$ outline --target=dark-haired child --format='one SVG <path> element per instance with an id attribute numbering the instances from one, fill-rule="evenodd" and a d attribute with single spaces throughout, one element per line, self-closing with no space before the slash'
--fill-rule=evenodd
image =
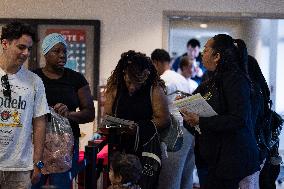
<path id="1" fill-rule="evenodd" d="M 109 176 L 111 183 L 111 187 L 110 185 L 108 189 L 141 189 L 139 185 L 137 185 L 142 173 L 142 167 L 138 157 L 134 155 L 130 154 L 118 153 L 119 152 L 115 153 L 114 154 L 111 159 Z"/>

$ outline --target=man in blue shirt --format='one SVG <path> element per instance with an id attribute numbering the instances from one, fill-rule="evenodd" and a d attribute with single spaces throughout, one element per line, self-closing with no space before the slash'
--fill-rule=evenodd
<path id="1" fill-rule="evenodd" d="M 201 79 L 203 75 L 203 74 L 206 70 L 202 63 L 201 59 L 200 48 L 200 42 L 196 39 L 192 38 L 194 39 L 190 39 L 187 43 L 187 52 L 177 58 L 174 62 L 172 66 L 172 69 L 177 72 L 179 72 L 180 66 L 180 61 L 182 57 L 187 56 L 191 59 L 193 60 L 195 73 L 193 73 L 192 79 L 196 81 L 199 85 L 201 83 Z"/>

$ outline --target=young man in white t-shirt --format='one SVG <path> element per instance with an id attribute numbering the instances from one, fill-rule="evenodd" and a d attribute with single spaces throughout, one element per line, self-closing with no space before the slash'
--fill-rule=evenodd
<path id="1" fill-rule="evenodd" d="M 156 49 L 151 53 L 151 58 L 156 69 L 161 78 L 165 83 L 167 91 L 168 103 L 170 113 L 180 122 L 181 129 L 183 132 L 183 146 L 179 151 L 175 152 L 168 152 L 168 158 L 162 160 L 162 167 L 159 178 L 159 185 L 158 189 L 187 189 L 192 188 L 193 184 L 193 171 L 195 163 L 194 158 L 194 138 L 183 126 L 183 119 L 178 110 L 173 104 L 173 102 L 178 94 L 174 92 L 181 91 L 185 93 L 191 93 L 191 89 L 189 84 L 183 76 L 178 73 L 174 71 L 170 70 L 170 57 L 167 51 L 160 49 Z"/>
<path id="2" fill-rule="evenodd" d="M 191 80 L 192 76 L 192 75 L 194 71 L 194 67 L 193 60 L 187 56 L 183 56 L 185 57 L 182 57 L 180 61 L 180 65 L 181 75 L 187 80 L 190 87 L 190 93 L 193 93 L 196 88 L 198 87 L 198 83 L 192 79 Z"/>
<path id="3" fill-rule="evenodd" d="M 42 158 L 45 136 L 45 128 L 46 122 L 45 115 L 49 112 L 45 94 L 44 86 L 40 78 L 35 74 L 25 69 L 23 65 L 29 56 L 35 37 L 35 33 L 29 25 L 17 22 L 13 22 L 6 25 L 2 28 L 1 40 L 2 52 L 0 55 L 0 76 L 1 80 L 0 91 L 0 177 L 0 189 L 11 188 L 16 189 L 20 188 L 22 189 L 31 187 L 31 183 L 38 182 L 40 174 L 40 169 L 43 168 Z"/>

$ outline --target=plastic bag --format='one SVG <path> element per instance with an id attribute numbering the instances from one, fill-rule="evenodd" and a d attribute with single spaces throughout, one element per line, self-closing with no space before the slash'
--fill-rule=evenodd
<path id="1" fill-rule="evenodd" d="M 56 113 L 53 108 L 50 108 L 50 118 L 48 121 L 46 128 L 46 137 L 44 145 L 44 150 L 43 157 L 44 167 L 42 170 L 42 174 L 58 173 L 65 172 L 72 168 L 72 163 L 73 151 L 74 143 L 74 139 L 71 126 L 68 119 Z"/>

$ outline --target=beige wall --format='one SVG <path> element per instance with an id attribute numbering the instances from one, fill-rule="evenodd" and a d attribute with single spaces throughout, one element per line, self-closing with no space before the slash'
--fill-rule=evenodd
<path id="1" fill-rule="evenodd" d="M 180 55 L 186 52 L 186 44 L 189 39 L 193 37 L 197 37 L 201 44 L 201 50 L 208 39 L 212 37 L 213 33 L 223 32 L 227 32 L 234 38 L 241 38 L 241 34 L 243 29 L 242 22 L 240 19 L 212 19 L 212 17 L 197 18 L 191 17 L 191 20 L 170 20 L 170 42 L 168 51 L 173 52 L 177 52 L 177 55 Z M 209 26 L 205 29 L 200 27 L 200 23 L 205 23 Z M 197 35 L 202 36 L 198 38 Z"/>
<path id="2" fill-rule="evenodd" d="M 253 16 L 258 13 L 266 13 L 271 15 L 284 13 L 284 5 L 283 0 L 21 0 L 1 0 L 0 13 L 0 18 L 11 18 L 58 19 L 96 19 L 101 21 L 101 35 L 100 58 L 100 83 L 105 82 L 114 68 L 122 52 L 127 50 L 132 49 L 144 52 L 149 55 L 154 48 L 167 48 L 168 32 L 168 25 L 167 20 L 163 13 L 169 14 L 173 12 L 187 15 L 194 14 L 209 14 L 216 13 L 221 16 L 222 13 L 229 14 L 252 13 Z M 91 137 L 93 130 L 93 124 L 89 123 L 86 125 L 81 125 L 82 131 L 86 136 L 81 139 L 80 149 L 83 149 L 87 142 Z"/>
<path id="3" fill-rule="evenodd" d="M 279 14 L 284 13 L 284 3 L 280 0 L 202 0 L 120 0 L 34 0 L 25 0 L 21 1 L 17 0 L 1 0 L 0 13 L 0 17 L 5 18 L 45 18 L 68 19 L 96 19 L 101 20 L 101 34 L 100 77 L 102 82 L 108 77 L 118 61 L 121 52 L 131 49 L 145 52 L 149 55 L 154 48 L 161 48 L 164 40 L 168 39 L 163 34 L 163 27 L 165 24 L 163 18 L 163 11 L 176 11 L 193 12 L 197 13 L 201 12 L 238 13 L 277 13 Z"/>

